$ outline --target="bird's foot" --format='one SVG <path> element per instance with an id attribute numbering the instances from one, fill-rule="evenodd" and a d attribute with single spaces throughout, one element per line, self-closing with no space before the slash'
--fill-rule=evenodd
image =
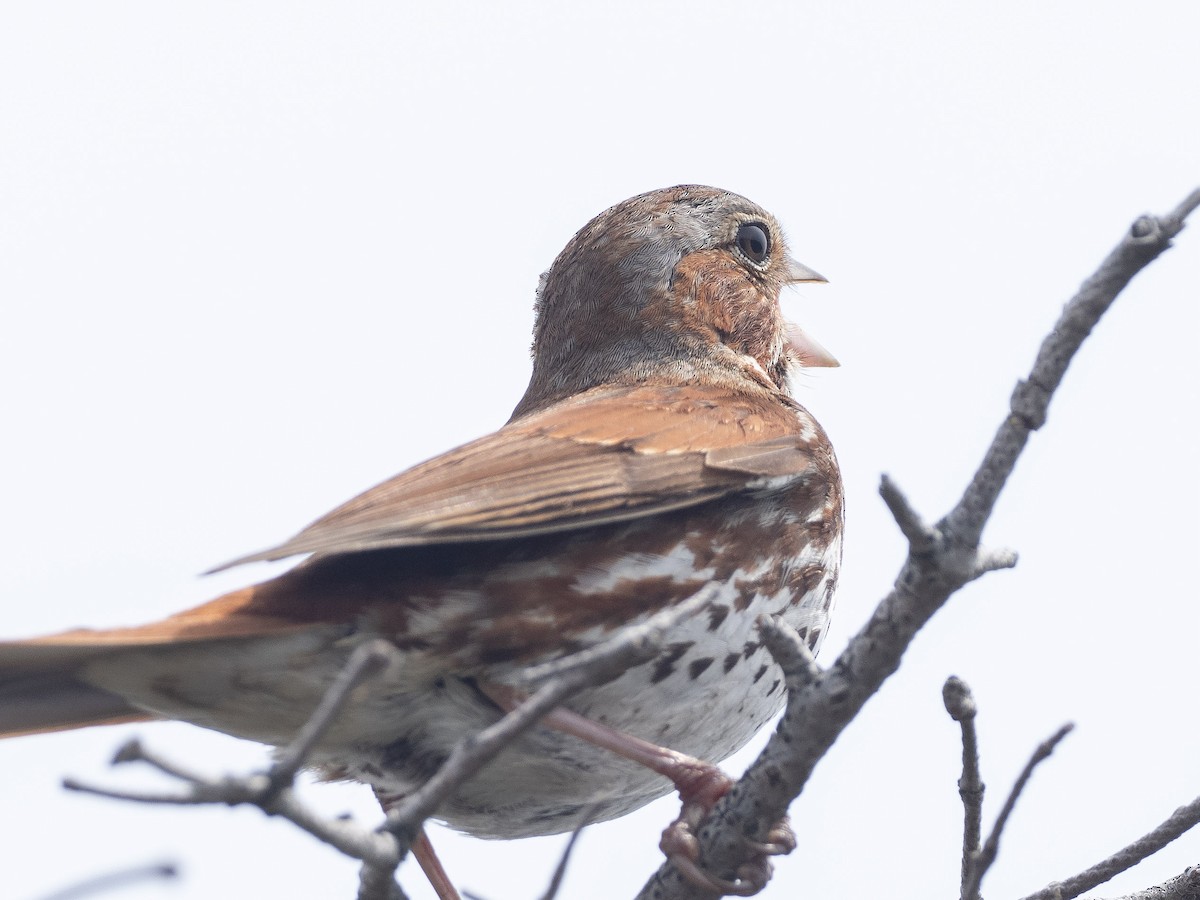
<path id="1" fill-rule="evenodd" d="M 721 878 L 704 869 L 700 861 L 700 848 L 696 830 L 715 804 L 732 787 L 733 781 L 716 767 L 701 763 L 708 771 L 697 770 L 687 781 L 675 781 L 683 804 L 679 817 L 664 830 L 659 846 L 682 877 L 700 889 L 723 896 L 751 896 L 760 892 L 770 880 L 772 869 L 769 856 L 788 854 L 796 847 L 796 839 L 786 819 L 772 827 L 764 842 L 742 838 L 749 857 L 738 868 L 734 879 Z"/>

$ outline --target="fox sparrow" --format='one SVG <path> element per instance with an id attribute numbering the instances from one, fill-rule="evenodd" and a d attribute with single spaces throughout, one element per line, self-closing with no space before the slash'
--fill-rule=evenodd
<path id="1" fill-rule="evenodd" d="M 312 755 L 315 764 L 370 784 L 383 795 L 403 795 L 432 776 L 457 742 L 498 719 L 497 698 L 520 669 L 574 652 L 713 585 L 715 599 L 674 631 L 658 657 L 576 697 L 569 707 L 588 720 L 694 756 L 719 760 L 741 747 L 784 703 L 781 674 L 756 636 L 759 614 L 780 615 L 817 649 L 829 620 L 840 557 L 843 505 L 839 469 L 822 427 L 789 395 L 788 375 L 796 366 L 837 365 L 825 350 L 782 318 L 778 297 L 784 284 L 825 280 L 790 257 L 775 218 L 741 196 L 708 187 L 680 186 L 636 196 L 600 214 L 575 235 L 539 283 L 531 381 L 508 424 L 494 433 L 417 466 L 342 505 L 280 546 L 237 562 L 311 555 L 281 576 L 147 626 L 109 631 L 79 631 L 0 645 L 0 733 L 17 734 L 149 717 L 173 718 L 274 745 L 291 741 L 357 643 L 381 635 L 401 651 L 396 662 L 341 714 Z M 553 727 L 534 729 L 458 790 L 437 813 L 449 825 L 482 837 L 509 838 L 569 831 L 587 807 L 596 821 L 621 816 L 671 789 L 664 777 Z"/>

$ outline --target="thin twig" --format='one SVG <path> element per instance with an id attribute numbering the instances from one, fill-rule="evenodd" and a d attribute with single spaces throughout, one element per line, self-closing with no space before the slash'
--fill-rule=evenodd
<path id="1" fill-rule="evenodd" d="M 546 891 L 539 900 L 554 900 L 557 896 L 565 876 L 567 866 L 575 846 L 585 826 L 580 825 L 572 832 L 556 867 Z"/>
<path id="2" fill-rule="evenodd" d="M 357 646 L 346 664 L 326 691 L 317 707 L 290 744 L 278 757 L 268 774 L 273 791 L 293 783 L 296 775 L 305 763 L 317 742 L 344 708 L 352 692 L 362 683 L 382 671 L 387 664 L 398 656 L 396 648 L 381 638 Z"/>
<path id="3" fill-rule="evenodd" d="M 709 584 L 679 605 L 665 610 L 640 625 L 622 629 L 613 638 L 549 663 L 528 666 L 516 674 L 512 684 L 524 688 L 546 683 L 554 678 L 583 673 L 592 680 L 591 685 L 601 684 L 605 677 L 614 677 L 624 671 L 622 660 L 634 660 L 627 665 L 634 665 L 639 661 L 652 658 L 660 648 L 667 632 L 708 605 L 715 596 L 717 587 Z"/>
<path id="4" fill-rule="evenodd" d="M 137 792 L 92 785 L 74 778 L 67 777 L 61 780 L 61 786 L 66 790 L 104 798 L 154 805 L 201 805 L 224 802 L 208 794 L 202 796 L 200 790 L 194 789 L 183 793 L 169 792 Z"/>
<path id="5" fill-rule="evenodd" d="M 1015 550 L 1008 548 L 998 548 L 978 547 L 975 554 L 974 565 L 970 575 L 970 581 L 990 572 L 1014 568 L 1018 561 L 1018 555 Z"/>
<path id="6" fill-rule="evenodd" d="M 963 900 L 979 900 L 979 891 L 982 879 L 997 857 L 1000 839 L 1018 800 L 1037 766 L 1051 755 L 1056 746 L 1074 729 L 1073 724 L 1067 723 L 1038 746 L 1014 784 L 999 814 L 990 834 L 971 864 L 970 873 L 963 890 Z"/>
<path id="7" fill-rule="evenodd" d="M 179 873 L 176 863 L 164 862 L 124 870 L 97 876 L 49 895 L 45 895 L 41 900 L 75 900 L 104 892 L 120 890 L 142 881 L 151 880 L 169 880 L 177 878 Z"/>
<path id="8" fill-rule="evenodd" d="M 562 885 L 571 856 L 579 838 L 598 808 L 594 803 L 585 808 L 580 816 L 579 821 L 572 833 L 560 857 L 547 889 L 539 900 L 555 900 Z"/>
<path id="9" fill-rule="evenodd" d="M 598 808 L 597 804 L 590 804 L 585 806 L 559 858 L 546 891 L 541 896 L 538 900 L 555 900 L 562 885 L 571 856 L 579 838 Z M 462 893 L 463 900 L 489 900 L 484 896 L 465 889 Z"/>
<path id="10" fill-rule="evenodd" d="M 161 805 L 243 804 L 256 806 L 268 815 L 279 816 L 352 858 L 362 861 L 365 875 L 360 875 L 360 897 L 364 900 L 397 900 L 404 896 L 393 875 L 404 854 L 393 836 L 366 829 L 344 820 L 323 818 L 300 802 L 291 786 L 296 772 L 302 767 L 316 742 L 344 707 L 357 684 L 379 671 L 396 651 L 381 641 L 371 641 L 356 648 L 280 761 L 265 773 L 209 778 L 154 753 L 135 739 L 125 742 L 113 758 L 113 765 L 140 761 L 183 783 L 185 789 L 175 792 L 135 792 L 92 786 L 74 779 L 63 779 L 64 788 L 120 800 Z M 363 883 L 373 886 L 374 893 L 363 892 Z"/>
<path id="11" fill-rule="evenodd" d="M 92 795 L 152 805 L 255 805 L 265 813 L 286 819 L 325 843 L 356 859 L 368 859 L 380 865 L 398 865 L 400 859 L 393 840 L 339 819 L 325 819 L 301 804 L 291 788 L 272 791 L 268 777 L 260 772 L 245 776 L 227 776 L 212 778 L 195 775 L 181 778 L 186 788 L 178 792 L 138 792 L 99 787 L 69 778 L 63 781 L 64 788 Z M 143 761 L 167 773 L 179 771 L 179 767 L 163 764 L 161 757 L 128 755 L 122 762 Z M 131 755 L 141 746 L 135 742 L 129 742 L 125 748 Z"/>
<path id="12" fill-rule="evenodd" d="M 780 617 L 763 615 L 758 618 L 757 623 L 765 646 L 783 672 L 788 690 L 797 690 L 820 677 L 821 669 L 817 664 L 807 643 L 796 630 Z"/>
<path id="13" fill-rule="evenodd" d="M 1200 823 L 1200 797 L 1177 809 L 1163 822 L 1154 829 L 1099 863 L 1076 875 L 1050 885 L 1028 896 L 1022 900 L 1070 900 L 1118 875 L 1164 847 L 1195 826 Z M 1200 888 L 1200 869 L 1189 869 L 1182 877 L 1190 875 L 1192 886 Z M 1200 897 L 1200 889 L 1195 896 Z"/>
<path id="14" fill-rule="evenodd" d="M 880 480 L 879 493 L 892 514 L 895 522 L 910 545 L 910 553 L 923 553 L 932 548 L 937 538 L 936 532 L 926 524 L 920 515 L 911 505 L 907 497 L 893 480 L 885 473 Z"/>
<path id="15" fill-rule="evenodd" d="M 135 762 L 144 762 L 162 773 L 179 780 L 187 782 L 202 782 L 206 779 L 198 772 L 159 755 L 145 745 L 136 737 L 132 737 L 123 743 L 114 754 L 110 764 L 114 766 Z"/>
<path id="16" fill-rule="evenodd" d="M 1117 898 L 1117 900 L 1200 900 L 1200 866 L 1191 867 L 1180 874 L 1158 885 Z"/>
<path id="17" fill-rule="evenodd" d="M 1180 232 L 1185 226 L 1185 221 L 1190 214 L 1200 208 L 1200 189 L 1196 189 L 1176 207 L 1173 211 L 1162 218 L 1164 225 L 1169 231 L 1172 237 Z"/>
<path id="18" fill-rule="evenodd" d="M 958 788 L 964 809 L 963 845 L 960 875 L 960 897 L 966 900 L 968 883 L 973 861 L 980 851 L 982 809 L 985 787 L 980 774 L 978 748 L 975 721 L 977 706 L 969 686 L 956 676 L 950 676 L 943 686 L 943 698 L 945 707 L 952 718 L 960 724 L 962 739 L 962 774 L 958 781 Z"/>

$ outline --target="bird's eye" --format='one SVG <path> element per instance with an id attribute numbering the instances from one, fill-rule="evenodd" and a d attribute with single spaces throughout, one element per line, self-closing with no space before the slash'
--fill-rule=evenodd
<path id="1" fill-rule="evenodd" d="M 739 227 L 736 237 L 736 243 L 741 252 L 751 261 L 755 263 L 762 263 L 768 256 L 770 249 L 770 243 L 766 227 L 760 223 L 746 223 Z"/>

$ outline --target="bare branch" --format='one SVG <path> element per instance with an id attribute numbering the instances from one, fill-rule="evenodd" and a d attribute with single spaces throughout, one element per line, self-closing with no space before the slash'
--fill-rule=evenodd
<path id="1" fill-rule="evenodd" d="M 555 900 L 561 888 L 571 856 L 579 838 L 598 808 L 596 804 L 588 804 L 583 810 L 579 818 L 579 823 L 573 830 L 556 866 L 546 891 L 541 896 L 540 900 Z M 469 891 L 463 891 L 463 900 L 487 900 L 487 898 Z"/>
<path id="2" fill-rule="evenodd" d="M 353 690 L 365 681 L 377 674 L 398 654 L 394 646 L 379 638 L 356 647 L 348 661 L 323 696 L 321 701 L 293 741 L 280 755 L 268 774 L 273 791 L 293 783 L 296 775 L 305 763 L 316 743 L 344 708 Z"/>
<path id="3" fill-rule="evenodd" d="M 623 629 L 611 639 L 549 663 L 529 666 L 517 673 L 513 685 L 526 687 L 544 684 L 555 678 L 574 674 L 581 671 L 594 680 L 592 684 L 599 684 L 622 673 L 628 667 L 650 658 L 660 649 L 667 633 L 677 625 L 705 608 L 716 595 L 716 587 L 707 585 L 679 606 L 665 610 L 638 626 Z"/>
<path id="4" fill-rule="evenodd" d="M 977 738 L 975 726 L 976 704 L 968 685 L 956 676 L 950 676 L 943 686 L 943 698 L 945 707 L 950 716 L 960 724 L 962 737 L 962 774 L 958 781 L 958 788 L 964 809 L 963 848 L 960 876 L 960 898 L 967 900 L 968 883 L 974 860 L 980 851 L 982 808 L 985 787 L 980 775 Z"/>
<path id="5" fill-rule="evenodd" d="M 222 802 L 221 800 L 211 796 L 201 796 L 199 791 L 180 793 L 135 792 L 101 787 L 67 777 L 62 780 L 61 785 L 64 789 L 93 796 L 154 805 L 198 805 Z"/>
<path id="6" fill-rule="evenodd" d="M 1028 896 L 1023 900 L 1069 900 L 1107 881 L 1163 848 L 1200 822 L 1200 797 L 1177 809 L 1159 826 L 1101 862 L 1074 876 L 1052 884 Z M 1174 889 L 1181 890 L 1190 885 L 1193 899 L 1200 897 L 1200 868 L 1192 868 L 1178 878 L 1189 879 Z M 1159 898 L 1158 894 L 1149 894 L 1150 897 Z"/>
<path id="7" fill-rule="evenodd" d="M 799 796 L 818 761 L 873 694 L 899 666 L 902 655 L 920 629 L 957 589 L 985 572 L 1016 563 L 1012 552 L 980 550 L 979 539 L 996 501 L 1032 431 L 1044 424 L 1050 400 L 1077 349 L 1123 287 L 1140 271 L 1166 249 L 1189 213 L 1200 207 L 1197 191 L 1166 217 L 1139 219 L 1067 306 L 1041 348 L 1029 376 L 1017 385 L 1007 414 L 972 481 L 955 507 L 930 530 L 889 480 L 880 489 L 910 542 L 910 553 L 891 590 L 836 661 L 805 687 L 790 691 L 784 715 L 762 754 L 696 830 L 703 867 L 718 878 L 730 878 L 745 859 L 746 841 L 764 841 L 772 825 L 784 817 L 792 799 Z M 667 863 L 656 872 L 638 895 L 643 900 L 681 900 L 702 896 Z"/>
<path id="8" fill-rule="evenodd" d="M 394 869 L 400 860 L 395 843 L 389 836 L 382 836 L 345 821 L 324 819 L 300 803 L 291 787 L 273 791 L 268 775 L 257 773 L 244 777 L 230 776 L 212 778 L 191 774 L 180 774 L 181 768 L 164 762 L 161 758 L 144 752 L 138 742 L 130 741 L 122 749 L 121 762 L 143 761 L 184 782 L 184 790 L 175 793 L 134 792 L 98 787 L 67 778 L 62 784 L 67 789 L 115 799 L 157 805 L 255 805 L 267 814 L 286 819 L 325 843 L 356 859 L 365 860 Z"/>
<path id="9" fill-rule="evenodd" d="M 539 900 L 555 900 L 561 887 L 571 855 L 586 825 L 596 810 L 596 806 L 592 804 L 585 808 L 577 826 L 573 831 L 561 855 L 546 891 Z"/>
<path id="10" fill-rule="evenodd" d="M 362 900 L 398 900 L 404 896 L 393 876 L 408 846 L 402 848 L 392 835 L 362 828 L 347 821 L 324 819 L 299 801 L 292 786 L 296 772 L 302 767 L 316 742 L 344 707 L 355 687 L 380 670 L 396 651 L 381 641 L 372 641 L 357 647 L 291 745 L 266 773 L 209 778 L 151 752 L 135 739 L 126 742 L 114 756 L 113 765 L 140 761 L 183 783 L 183 789 L 176 792 L 131 792 L 88 785 L 71 778 L 62 783 L 66 789 L 122 800 L 159 805 L 244 804 L 256 806 L 268 815 L 279 816 L 350 857 L 363 861 L 359 895 Z"/>
<path id="11" fill-rule="evenodd" d="M 1171 240 L 1184 226 L 1185 217 L 1196 208 L 1197 189 L 1166 217 L 1143 216 L 1136 220 L 1120 242 L 1064 308 L 1058 321 L 1042 343 L 1029 376 L 1015 387 L 1010 403 L 1010 415 L 1004 420 L 964 496 L 944 521 L 966 547 L 977 544 L 987 519 L 1031 432 L 1045 424 L 1051 397 L 1061 383 L 1072 358 L 1096 324 L 1130 280 L 1171 245 Z"/>
<path id="12" fill-rule="evenodd" d="M 1179 875 L 1161 884 L 1117 898 L 1117 900 L 1200 900 L 1200 865 L 1188 869 Z"/>
<path id="13" fill-rule="evenodd" d="M 45 896 L 41 900 L 74 900 L 110 891 L 120 890 L 141 881 L 152 880 L 170 880 L 178 877 L 178 867 L 175 863 L 166 862 L 123 870 L 91 878 L 81 883 Z"/>
<path id="14" fill-rule="evenodd" d="M 758 618 L 757 623 L 764 643 L 773 658 L 783 671 L 788 690 L 796 690 L 820 677 L 821 671 L 806 641 L 787 623 L 780 617 L 763 615 Z"/>
<path id="15" fill-rule="evenodd" d="M 969 876 L 966 880 L 962 894 L 963 900 L 980 900 L 979 891 L 982 879 L 995 860 L 998 853 L 1000 838 L 1017 801 L 1022 793 L 1037 766 L 1051 755 L 1056 746 L 1075 727 L 1069 723 L 1064 725 L 1053 735 L 1038 746 L 1013 786 L 989 835 L 978 854 L 971 863 Z"/>
<path id="16" fill-rule="evenodd" d="M 394 871 L 388 871 L 385 866 L 374 866 L 363 863 L 359 871 L 359 889 L 356 896 L 356 900 L 406 900 L 406 896 L 395 880 Z"/>
<path id="17" fill-rule="evenodd" d="M 909 502 L 907 497 L 889 475 L 885 474 L 881 476 L 879 491 L 881 496 L 891 512 L 897 525 L 910 544 L 910 551 L 914 553 L 928 552 L 934 545 L 937 539 L 937 533 L 926 524 Z"/>
<path id="18" fill-rule="evenodd" d="M 1186 198 L 1169 214 L 1161 219 L 1162 225 L 1168 232 L 1168 239 L 1178 234 L 1185 226 L 1185 221 L 1189 215 L 1200 207 L 1200 188 L 1197 188 Z M 1153 228 L 1154 220 L 1150 218 L 1149 226 Z M 1135 230 L 1139 226 L 1135 223 Z"/>
<path id="19" fill-rule="evenodd" d="M 144 762 L 170 777 L 189 782 L 200 782 L 205 780 L 201 774 L 160 756 L 148 748 L 136 737 L 132 737 L 120 746 L 110 762 L 114 766 L 134 762 Z"/>
<path id="20" fill-rule="evenodd" d="M 971 576 L 971 580 L 993 571 L 1014 568 L 1018 561 L 1018 554 L 1014 550 L 1006 548 L 993 549 L 984 547 L 978 547 L 975 557 L 975 563 Z"/>

